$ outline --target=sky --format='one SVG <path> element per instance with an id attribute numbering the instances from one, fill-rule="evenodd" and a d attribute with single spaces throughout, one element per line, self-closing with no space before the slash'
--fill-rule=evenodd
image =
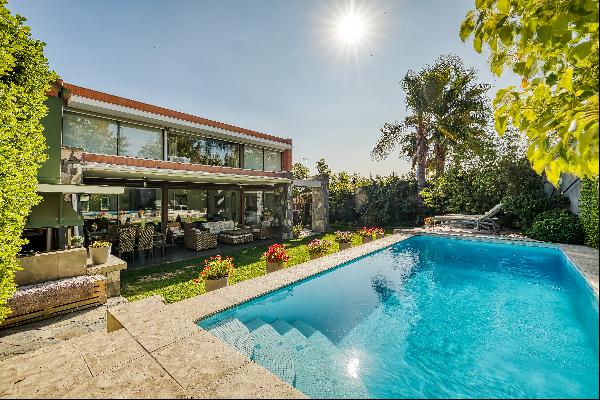
<path id="1" fill-rule="evenodd" d="M 364 176 L 408 173 L 411 165 L 395 153 L 382 162 L 371 161 L 370 152 L 379 137 L 379 129 L 384 123 L 402 119 L 406 114 L 404 95 L 399 83 L 408 70 L 418 70 L 442 54 L 453 53 L 461 57 L 466 65 L 478 69 L 481 81 L 492 84 L 491 97 L 501 87 L 520 83 L 512 76 L 492 77 L 486 57 L 473 51 L 471 43 L 462 43 L 458 34 L 460 24 L 468 10 L 474 7 L 474 0 L 385 0 L 353 1 L 293 0 L 142 0 L 115 1 L 70 0 L 11 0 L 8 5 L 9 10 L 25 17 L 34 37 L 46 43 L 45 52 L 51 67 L 66 82 L 294 140 L 293 159 L 313 168 L 317 160 L 324 158 L 334 171 L 356 172 Z M 365 26 L 360 41 L 352 45 L 338 39 L 336 27 L 347 13 L 361 16 Z"/>

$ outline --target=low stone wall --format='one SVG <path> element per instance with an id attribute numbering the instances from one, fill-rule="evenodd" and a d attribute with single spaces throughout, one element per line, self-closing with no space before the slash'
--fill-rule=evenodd
<path id="1" fill-rule="evenodd" d="M 87 250 L 84 248 L 76 248 L 72 249 L 37 254 L 30 256 L 20 257 L 19 261 L 23 269 L 15 272 L 15 281 L 18 286 L 30 285 L 43 282 L 78 276 L 87 275 Z"/>
<path id="2" fill-rule="evenodd" d="M 23 269 L 15 272 L 15 281 L 18 287 L 52 281 L 56 281 L 67 278 L 90 275 L 103 275 L 107 281 L 107 294 L 109 298 L 120 295 L 120 271 L 127 268 L 127 263 L 117 257 L 111 255 L 105 264 L 97 265 L 93 265 L 92 261 L 88 257 L 88 253 L 86 248 L 76 248 L 72 249 L 37 254 L 30 256 L 20 257 L 19 260 Z"/>

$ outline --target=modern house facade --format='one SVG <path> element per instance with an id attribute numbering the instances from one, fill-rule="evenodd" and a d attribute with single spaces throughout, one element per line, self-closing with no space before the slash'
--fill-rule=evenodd
<path id="1" fill-rule="evenodd" d="M 157 224 L 164 231 L 169 223 L 176 221 L 233 221 L 237 227 L 251 227 L 266 223 L 277 228 L 277 236 L 290 239 L 292 224 L 291 174 L 292 164 L 292 140 L 278 137 L 62 82 L 57 82 L 48 96 L 49 113 L 43 122 L 49 157 L 38 173 L 38 189 L 44 200 L 34 208 L 29 219 L 28 228 L 54 228 L 83 225 L 86 220 L 101 218 L 133 222 L 139 219 Z"/>

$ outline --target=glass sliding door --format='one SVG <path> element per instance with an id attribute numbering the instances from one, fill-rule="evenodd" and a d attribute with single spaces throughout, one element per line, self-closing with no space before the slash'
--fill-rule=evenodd
<path id="1" fill-rule="evenodd" d="M 231 220 L 238 223 L 240 219 L 240 192 L 235 190 L 208 190 L 207 215 L 208 221 Z"/>
<path id="2" fill-rule="evenodd" d="M 169 201 L 168 208 L 168 218 L 169 222 L 178 221 L 178 220 L 186 222 L 203 222 L 207 220 L 207 212 L 208 194 L 206 190 L 176 189 L 168 189 L 168 196 Z"/>
<path id="3" fill-rule="evenodd" d="M 147 221 L 160 222 L 161 218 L 161 199 L 162 194 L 160 189 L 134 188 L 125 188 L 124 194 L 119 196 L 119 211 L 121 218 L 133 221 L 143 218 Z"/>

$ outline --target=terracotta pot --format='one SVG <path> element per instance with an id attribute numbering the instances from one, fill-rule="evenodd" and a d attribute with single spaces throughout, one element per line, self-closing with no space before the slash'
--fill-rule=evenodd
<path id="1" fill-rule="evenodd" d="M 381 239 L 385 237 L 385 234 L 376 234 L 375 237 L 375 239 Z"/>
<path id="2" fill-rule="evenodd" d="M 348 249 L 352 247 L 352 243 L 346 243 L 340 242 L 339 245 L 339 249 L 340 251 Z"/>
<path id="3" fill-rule="evenodd" d="M 92 259 L 94 265 L 97 265 L 106 263 L 108 259 L 109 255 L 111 251 L 111 247 L 99 247 L 97 248 L 89 248 L 90 256 Z"/>
<path id="4" fill-rule="evenodd" d="M 283 269 L 283 262 L 271 262 L 267 261 L 266 263 L 266 267 L 267 273 L 269 273 L 277 271 Z"/>
<path id="5" fill-rule="evenodd" d="M 363 236 L 362 238 L 362 242 L 363 244 L 366 243 L 373 241 L 373 237 L 371 236 Z"/>
<path id="6" fill-rule="evenodd" d="M 205 282 L 205 291 L 207 292 L 223 288 L 227 286 L 228 284 L 228 277 L 223 277 L 225 278 L 215 279 L 206 279 Z"/>

